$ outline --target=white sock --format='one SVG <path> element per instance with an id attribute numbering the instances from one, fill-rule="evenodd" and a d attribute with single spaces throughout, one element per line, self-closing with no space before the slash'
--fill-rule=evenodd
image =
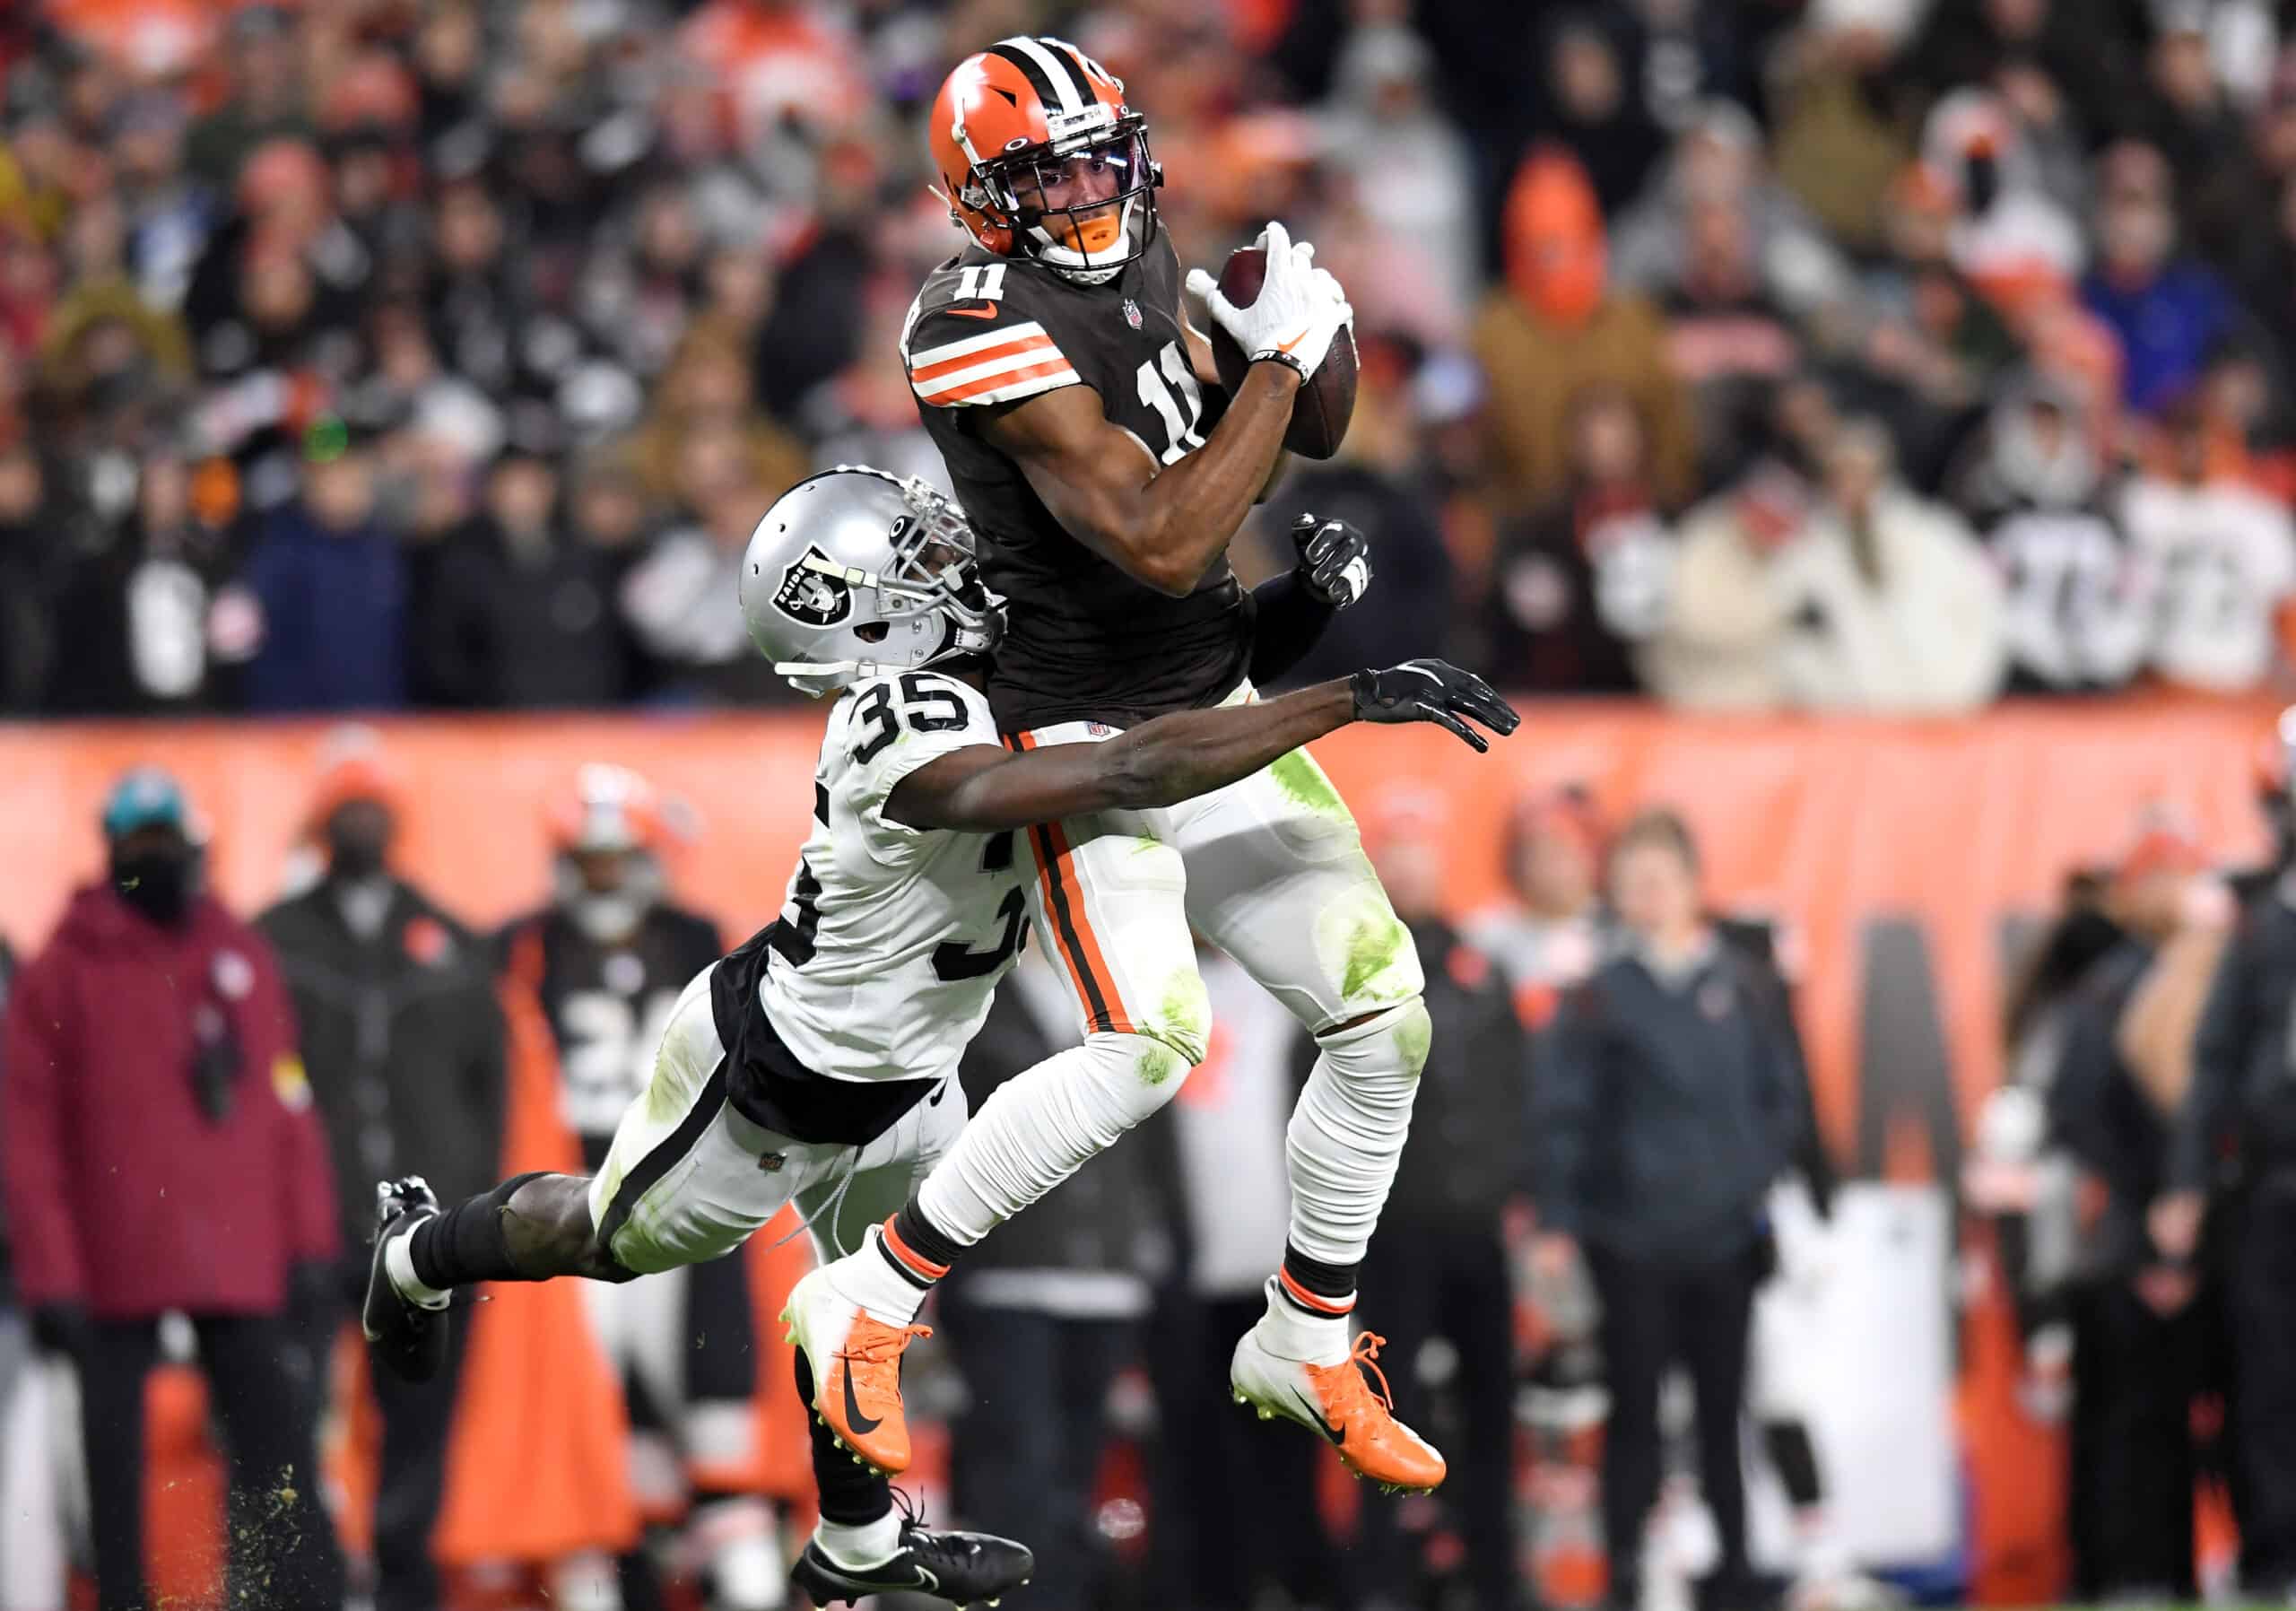
<path id="1" fill-rule="evenodd" d="M 1315 1261 L 1345 1267 L 1361 1263 L 1395 1178 L 1430 1040 L 1431 1025 L 1422 1003 L 1415 997 L 1352 1029 L 1319 1037 L 1321 1051 L 1286 1129 L 1286 1163 L 1292 1194 L 1289 1245 Z"/>
<path id="2" fill-rule="evenodd" d="M 819 1521 L 814 1537 L 816 1543 L 836 1565 L 853 1571 L 863 1571 L 883 1564 L 900 1552 L 900 1519 L 897 1511 L 891 1510 L 874 1522 L 857 1525 L 840 1524 L 823 1518 Z"/>
<path id="3" fill-rule="evenodd" d="M 386 1272 L 392 1284 L 401 1296 L 419 1307 L 435 1311 L 447 1309 L 452 1293 L 424 1284 L 415 1274 L 411 1258 L 412 1229 L 391 1238 L 385 1250 L 384 1259 Z M 417 1221 L 418 1225 L 430 1221 Z"/>
<path id="4" fill-rule="evenodd" d="M 883 1227 L 880 1224 L 869 1226 L 862 1248 L 829 1266 L 828 1281 L 832 1291 L 881 1323 L 898 1328 L 912 1324 L 931 1288 L 920 1288 L 896 1269 L 891 1254 L 883 1247 Z"/>
<path id="5" fill-rule="evenodd" d="M 1263 1345 L 1275 1357 L 1326 1366 L 1340 1363 L 1352 1351 L 1352 1334 L 1348 1317 L 1311 1315 L 1283 1296 L 1277 1278 L 1270 1276 L 1265 1284 L 1267 1309 L 1256 1328 Z"/>
<path id="6" fill-rule="evenodd" d="M 1100 1032 L 1023 1072 L 997 1088 L 970 1119 L 956 1143 L 918 1189 L 918 1204 L 932 1224 L 958 1245 L 968 1247 L 1050 1190 L 1171 1098 L 1190 1067 L 1179 1052 L 1148 1036 Z"/>

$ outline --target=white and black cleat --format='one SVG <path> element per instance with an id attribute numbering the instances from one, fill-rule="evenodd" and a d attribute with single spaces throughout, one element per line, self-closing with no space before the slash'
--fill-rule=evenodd
<path id="1" fill-rule="evenodd" d="M 974 1604 L 996 1607 L 1004 1594 L 1029 1582 L 1033 1572 L 1033 1555 L 1023 1545 L 992 1535 L 930 1529 L 909 1505 L 905 1493 L 894 1490 L 909 1513 L 900 1531 L 900 1551 L 885 1562 L 864 1569 L 846 1568 L 832 1560 L 811 1539 L 791 1571 L 791 1581 L 818 1607 L 856 1603 L 870 1595 L 904 1593 L 931 1595 L 961 1608 Z"/>
<path id="2" fill-rule="evenodd" d="M 445 1359 L 449 1319 L 447 1309 L 421 1306 L 402 1295 L 387 1269 L 386 1252 L 391 1240 L 410 1232 L 425 1219 L 437 1217 L 441 1211 L 436 1196 L 421 1176 L 410 1176 L 377 1184 L 377 1228 L 362 1312 L 362 1331 L 375 1362 L 411 1383 L 427 1381 L 437 1375 Z"/>

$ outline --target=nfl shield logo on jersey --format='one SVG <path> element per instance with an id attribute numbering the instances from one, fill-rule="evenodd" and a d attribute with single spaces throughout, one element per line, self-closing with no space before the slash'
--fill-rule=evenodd
<path id="1" fill-rule="evenodd" d="M 809 546 L 804 555 L 786 568 L 773 603 L 784 614 L 809 627 L 826 628 L 844 620 L 851 611 L 850 590 L 840 571 L 817 546 Z M 831 567 L 828 573 L 809 568 L 809 561 Z"/>
<path id="2" fill-rule="evenodd" d="M 1124 300 L 1123 308 L 1126 318 L 1130 327 L 1136 331 L 1143 327 L 1143 315 L 1135 300 L 1128 298 Z"/>

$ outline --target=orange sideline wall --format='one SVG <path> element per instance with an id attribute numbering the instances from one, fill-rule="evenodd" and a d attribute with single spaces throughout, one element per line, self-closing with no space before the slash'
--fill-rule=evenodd
<path id="1" fill-rule="evenodd" d="M 1495 896 L 1505 814 L 1528 788 L 1585 779 L 1613 813 L 1659 799 L 1683 808 L 1704 840 L 1714 896 L 1768 906 L 1801 925 L 1810 960 L 1802 1005 L 1827 1124 L 1840 1141 L 1855 1100 L 1855 988 L 1849 969 L 1832 966 L 1865 914 L 1893 910 L 1921 919 L 1938 959 L 1956 1086 L 1964 1108 L 1998 1078 L 1996 917 L 2005 910 L 2046 909 L 2066 866 L 2113 852 L 2140 806 L 2159 802 L 2186 812 L 2217 853 L 2244 858 L 2261 851 L 2264 835 L 2251 800 L 2253 761 L 2276 708 L 2266 704 L 2166 700 L 2096 706 L 2011 705 L 1974 721 L 1905 724 L 1843 719 L 1692 719 L 1639 706 L 1573 702 L 1532 708 L 1518 736 L 1481 758 L 1435 728 L 1351 727 L 1313 747 L 1361 815 L 1391 788 L 1442 794 L 1455 823 L 1452 893 L 1462 910 Z M 801 712 L 758 717 L 418 719 L 380 724 L 391 751 L 412 780 L 402 837 L 401 866 L 474 923 L 499 921 L 545 894 L 544 801 L 587 760 L 633 765 L 700 812 L 701 835 L 672 868 L 680 895 L 744 935 L 776 911 L 806 822 L 821 716 Z M 236 907 L 251 911 L 277 895 L 286 855 L 302 829 L 325 723 L 0 726 L 0 929 L 24 953 L 43 941 L 72 886 L 101 870 L 95 817 L 104 788 L 128 765 L 155 760 L 176 770 L 213 825 L 213 883 Z"/>

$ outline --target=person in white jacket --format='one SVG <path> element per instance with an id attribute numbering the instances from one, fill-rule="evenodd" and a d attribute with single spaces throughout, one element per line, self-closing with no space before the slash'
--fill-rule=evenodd
<path id="1" fill-rule="evenodd" d="M 1966 711 L 1992 699 L 2001 686 L 2005 660 L 2002 584 L 1976 537 L 1952 509 L 1920 499 L 1892 479 L 1891 440 L 1876 422 L 1851 419 L 1835 429 L 1828 447 L 1822 499 L 1781 465 L 1760 465 L 1736 487 L 1692 511 L 1682 527 L 1664 624 L 1637 661 L 1645 683 L 1669 702 L 1695 709 L 1754 711 L 1795 708 L 1918 715 Z"/>
<path id="2" fill-rule="evenodd" d="M 1781 465 L 1765 460 L 1736 483 L 1691 510 L 1681 525 L 1662 626 L 1637 652 L 1637 672 L 1646 685 L 1670 705 L 1706 710 L 1762 711 L 1787 702 L 1783 671 L 1786 638 L 1791 628 L 1788 599 L 1774 585 L 1772 574 L 1784 551 L 1796 542 L 1809 518 L 1808 489 L 1799 477 Z"/>
<path id="3" fill-rule="evenodd" d="M 1802 707 L 1914 715 L 1964 712 L 1989 701 L 2001 688 L 2005 659 L 2002 583 L 1968 526 L 1948 507 L 1923 500 L 1893 480 L 1891 440 L 1879 423 L 1854 419 L 1840 426 L 1825 455 L 1826 501 L 1770 566 L 1769 584 L 1787 621 L 1779 668 L 1787 703 Z"/>

